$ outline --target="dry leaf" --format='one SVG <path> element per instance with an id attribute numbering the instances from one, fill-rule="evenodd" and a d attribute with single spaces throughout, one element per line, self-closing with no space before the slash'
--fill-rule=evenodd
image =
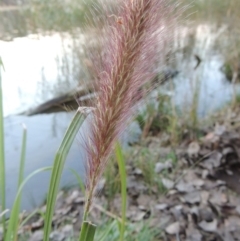
<path id="1" fill-rule="evenodd" d="M 212 222 L 208 222 L 204 220 L 199 223 L 198 226 L 203 230 L 207 232 L 216 232 L 217 230 L 217 225 L 218 223 L 216 219 L 215 218 Z"/>
<path id="2" fill-rule="evenodd" d="M 200 150 L 200 144 L 199 146 L 198 142 L 191 142 L 188 147 L 187 152 L 188 156 L 191 157 L 196 157 L 198 154 Z"/>
<path id="3" fill-rule="evenodd" d="M 179 222 L 175 222 L 166 227 L 165 231 L 169 234 L 174 235 L 174 234 L 178 234 L 180 231 L 180 226 Z"/>

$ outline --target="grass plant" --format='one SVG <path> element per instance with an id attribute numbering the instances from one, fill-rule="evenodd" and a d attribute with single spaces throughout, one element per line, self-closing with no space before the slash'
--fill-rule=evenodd
<path id="1" fill-rule="evenodd" d="M 158 228 L 151 227 L 149 223 L 151 222 L 148 220 L 143 220 L 143 221 L 135 223 L 128 223 L 126 227 L 125 234 L 125 241 L 156 241 L 160 240 L 161 234 L 162 231 Z M 117 222 L 110 220 L 109 221 L 100 226 L 96 233 L 96 241 L 119 241 L 119 231 Z"/>
<path id="2" fill-rule="evenodd" d="M 116 148 L 116 156 L 119 169 L 119 171 L 121 182 L 121 198 L 122 204 L 121 219 L 121 223 L 119 224 L 120 228 L 120 241 L 124 241 L 124 236 L 126 223 L 126 219 L 127 201 L 127 176 L 126 172 L 125 163 L 123 155 L 122 150 L 119 143 L 117 143 Z"/>
<path id="3" fill-rule="evenodd" d="M 18 185 L 18 189 L 20 188 L 22 183 L 23 183 L 24 177 L 25 157 L 26 155 L 27 134 L 27 130 L 25 125 L 23 123 L 23 130 L 22 145 L 21 152 L 20 165 L 19 172 Z M 15 236 L 14 237 L 14 238 L 12 239 L 17 240 L 17 233 L 19 224 L 18 219 L 20 213 L 21 203 L 21 195 L 20 193 L 18 200 L 17 198 L 16 209 L 14 212 L 11 213 L 14 215 L 12 219 L 14 220 L 13 228 L 13 232 Z"/>
<path id="4" fill-rule="evenodd" d="M 53 166 L 48 193 L 47 200 L 47 206 L 44 227 L 44 241 L 48 241 L 51 229 L 52 223 L 52 218 L 58 190 L 59 185 L 64 165 L 67 155 L 74 140 L 84 120 L 84 114 L 87 114 L 87 111 L 79 107 L 79 108 L 74 117 L 68 128 L 60 146 L 56 154 Z M 92 229 L 92 225 L 91 227 L 86 224 L 85 223 L 86 232 L 90 231 L 89 230 L 88 228 Z"/>
<path id="5" fill-rule="evenodd" d="M 89 20 L 85 16 L 89 14 L 92 8 L 92 5 L 97 3 L 99 1 L 89 0 L 72 0 L 65 2 L 58 0 L 38 1 L 34 0 L 30 0 L 27 4 L 16 6 L 13 8 L 0 7 L 0 17 L 1 19 L 0 28 L 2 36 L 0 36 L 3 39 L 9 39 L 10 36 L 15 37 L 20 37 L 25 36 L 31 33 L 41 33 L 47 31 L 56 31 L 63 32 L 67 31 L 70 32 L 77 28 L 83 28 Z M 100 10 L 98 13 L 101 14 Z"/>
<path id="6" fill-rule="evenodd" d="M 10 217 L 8 221 L 8 225 L 4 227 L 6 228 L 5 231 L 4 241 L 9 241 L 16 240 L 18 230 L 16 228 L 16 222 L 18 225 L 19 215 L 18 217 L 19 211 L 19 207 L 21 199 L 22 191 L 27 182 L 33 177 L 39 173 L 44 172 L 42 171 L 47 171 L 52 169 L 52 167 L 46 167 L 38 169 L 37 170 L 33 172 L 28 176 L 22 182 L 18 189 L 11 212 Z"/>
<path id="7" fill-rule="evenodd" d="M 4 213 L 6 209 L 6 199 L 5 201 L 6 196 L 6 192 L 5 187 L 6 187 L 5 172 L 5 160 L 4 141 L 4 120 L 3 116 L 2 89 L 2 82 L 1 71 L 4 67 L 3 68 L 3 63 L 1 57 L 0 58 L 0 186 L 1 206 L 1 219 L 3 227 L 3 237 L 5 237 L 6 226 L 5 219 L 5 215 Z"/>

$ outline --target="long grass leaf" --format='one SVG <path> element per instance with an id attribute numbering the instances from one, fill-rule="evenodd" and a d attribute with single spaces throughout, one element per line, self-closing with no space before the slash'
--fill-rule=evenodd
<path id="1" fill-rule="evenodd" d="M 39 213 L 39 210 L 37 209 L 32 212 L 21 222 L 20 227 L 21 228 L 35 215 Z"/>
<path id="2" fill-rule="evenodd" d="M 127 178 L 126 171 L 125 163 L 121 147 L 119 143 L 117 143 L 116 148 L 116 153 L 117 161 L 119 169 L 120 178 L 121 182 L 121 198 L 122 204 L 121 211 L 122 219 L 120 231 L 120 241 L 122 241 L 124 240 L 124 236 L 126 219 L 126 215 L 127 197 L 127 186 L 126 182 Z"/>
<path id="3" fill-rule="evenodd" d="M 80 189 L 83 195 L 85 195 L 85 187 L 84 182 L 83 182 L 81 177 L 80 176 L 74 169 L 70 168 L 70 170 L 76 178 L 78 182 Z"/>
<path id="4" fill-rule="evenodd" d="M 4 126 L 3 107 L 3 102 L 2 87 L 1 68 L 3 66 L 1 58 L 0 59 L 0 187 L 1 205 L 1 211 L 4 212 L 6 208 L 6 202 L 5 198 L 6 192 L 5 187 L 6 189 L 5 171 L 5 160 L 4 141 Z M 1 216 L 1 217 L 3 229 L 3 237 L 5 237 L 6 227 L 5 218 L 5 214 Z"/>
<path id="5" fill-rule="evenodd" d="M 93 241 L 94 239 L 96 228 L 97 227 L 93 224 L 87 221 L 84 221 L 81 228 L 81 233 L 79 237 L 79 241 Z"/>
<path id="6" fill-rule="evenodd" d="M 16 213 L 18 208 L 19 200 L 21 196 L 23 188 L 30 179 L 37 174 L 44 171 L 50 170 L 53 168 L 51 167 L 45 167 L 43 168 L 37 169 L 37 170 L 28 175 L 25 179 L 21 184 L 18 189 L 13 206 L 10 217 L 7 231 L 6 236 L 7 237 L 3 240 L 6 241 L 12 241 L 15 235 L 14 234 L 15 216 Z"/>
<path id="7" fill-rule="evenodd" d="M 19 189 L 24 179 L 24 170 L 25 164 L 26 150 L 27 134 L 27 130 L 25 125 L 23 123 L 23 131 L 22 144 L 20 160 L 19 176 L 18 181 L 18 189 Z M 21 194 L 20 194 L 16 204 L 16 212 L 12 214 L 15 216 L 13 218 L 15 223 L 14 224 L 13 230 L 14 240 L 17 240 L 17 233 L 19 221 L 19 214 L 21 203 Z"/>
<path id="8" fill-rule="evenodd" d="M 116 220 L 112 221 L 112 222 L 101 237 L 100 237 L 98 241 L 103 241 L 107 240 L 107 236 L 108 236 L 110 232 L 117 223 L 117 220 Z"/>
<path id="9" fill-rule="evenodd" d="M 0 217 L 1 217 L 6 214 L 6 213 L 10 211 L 11 210 L 8 209 L 4 210 L 1 214 L 0 212 Z"/>
<path id="10" fill-rule="evenodd" d="M 74 140 L 78 132 L 80 127 L 85 119 L 83 114 L 82 113 L 80 108 L 79 108 L 69 126 L 62 141 L 58 150 L 55 157 L 51 177 L 48 193 L 47 200 L 47 206 L 45 218 L 44 229 L 44 236 L 43 241 L 48 241 L 51 230 L 52 222 L 52 218 L 58 190 L 60 180 L 65 162 L 67 155 Z"/>

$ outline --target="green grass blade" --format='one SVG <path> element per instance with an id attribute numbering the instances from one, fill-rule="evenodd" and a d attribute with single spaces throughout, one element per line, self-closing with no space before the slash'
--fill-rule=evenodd
<path id="1" fill-rule="evenodd" d="M 52 218 L 58 190 L 60 180 L 65 162 L 66 158 L 74 139 L 78 132 L 80 127 L 85 119 L 83 114 L 82 114 L 80 109 L 79 108 L 75 115 L 68 128 L 57 152 L 54 161 L 53 168 L 49 187 L 47 199 L 47 206 L 45 218 L 44 229 L 44 236 L 43 241 L 48 241 L 51 230 L 52 222 Z"/>
<path id="2" fill-rule="evenodd" d="M 35 215 L 39 213 L 39 210 L 37 209 L 32 212 L 21 222 L 20 227 L 21 228 Z"/>
<path id="3" fill-rule="evenodd" d="M 119 169 L 120 178 L 121 182 L 121 197 L 122 205 L 121 210 L 122 220 L 120 230 L 120 241 L 122 241 L 124 240 L 124 236 L 126 219 L 126 215 L 127 197 L 127 186 L 126 182 L 127 178 L 126 171 L 125 163 L 121 147 L 119 143 L 117 143 L 115 152 L 116 152 L 117 161 Z"/>
<path id="4" fill-rule="evenodd" d="M 0 67 L 2 67 L 5 72 L 5 70 L 4 65 L 1 57 L 0 58 Z"/>
<path id="5" fill-rule="evenodd" d="M 112 222 L 104 233 L 99 239 L 98 241 L 103 241 L 107 240 L 107 236 L 108 236 L 110 232 L 117 223 L 117 220 L 116 220 L 112 221 Z"/>
<path id="6" fill-rule="evenodd" d="M 82 224 L 81 231 L 79 239 L 79 241 L 93 241 L 94 239 L 96 228 L 97 227 L 93 224 L 87 221 L 84 221 Z"/>
<path id="7" fill-rule="evenodd" d="M 22 193 L 23 188 L 30 179 L 37 174 L 44 171 L 50 170 L 53 168 L 51 167 L 45 167 L 43 168 L 37 169 L 37 170 L 33 172 L 28 176 L 27 177 L 21 184 L 18 189 L 13 206 L 10 217 L 7 231 L 6 236 L 7 237 L 3 240 L 6 241 L 12 241 L 15 236 L 14 230 L 15 224 L 15 219 L 18 218 L 16 215 L 18 209 L 19 201 L 20 198 Z"/>
<path id="8" fill-rule="evenodd" d="M 74 169 L 70 168 L 70 170 L 76 178 L 78 182 L 80 189 L 83 195 L 85 195 L 85 187 L 84 183 L 81 178 L 80 176 Z"/>
<path id="9" fill-rule="evenodd" d="M 11 210 L 7 209 L 1 213 L 0 214 L 0 218 L 8 212 Z"/>
<path id="10" fill-rule="evenodd" d="M 2 87 L 1 68 L 3 66 L 1 58 L 0 59 L 0 187 L 1 205 L 1 212 L 4 212 L 6 208 L 6 203 L 5 198 L 6 193 L 5 186 L 5 160 L 4 141 L 4 126 L 3 107 L 3 102 Z M 5 217 L 5 213 L 1 218 L 3 229 L 3 237 L 5 237 L 6 228 Z"/>
<path id="11" fill-rule="evenodd" d="M 23 129 L 22 146 L 21 150 L 20 165 L 19 172 L 18 185 L 18 189 L 19 189 L 24 179 L 24 170 L 25 164 L 26 150 L 27 134 L 27 130 L 25 125 L 23 123 Z M 13 230 L 14 240 L 17 240 L 17 233 L 19 222 L 19 214 L 21 203 L 21 194 L 20 194 L 18 199 L 17 200 L 16 206 L 16 210 L 14 214 L 15 217 L 13 218 L 15 223 L 14 224 Z"/>

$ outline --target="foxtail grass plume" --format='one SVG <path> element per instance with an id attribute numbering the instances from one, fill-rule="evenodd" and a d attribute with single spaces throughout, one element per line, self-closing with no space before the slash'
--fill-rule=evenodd
<path id="1" fill-rule="evenodd" d="M 166 0 L 118 0 L 116 4 L 119 10 L 113 14 L 108 16 L 108 22 L 105 26 L 103 32 L 104 35 L 101 41 L 103 47 L 100 57 L 94 56 L 93 61 L 96 75 L 96 90 L 98 94 L 94 106 L 93 117 L 90 126 L 90 136 L 87 145 L 88 154 L 86 180 L 87 200 L 84 212 L 88 213 L 90 208 L 96 185 L 106 165 L 107 160 L 114 146 L 115 142 L 126 126 L 129 119 L 132 115 L 134 103 L 141 98 L 139 90 L 154 76 L 154 68 L 161 58 L 161 52 L 164 56 L 164 41 L 169 40 L 170 22 L 166 19 L 170 19 L 168 14 L 172 14 L 172 8 Z"/>

